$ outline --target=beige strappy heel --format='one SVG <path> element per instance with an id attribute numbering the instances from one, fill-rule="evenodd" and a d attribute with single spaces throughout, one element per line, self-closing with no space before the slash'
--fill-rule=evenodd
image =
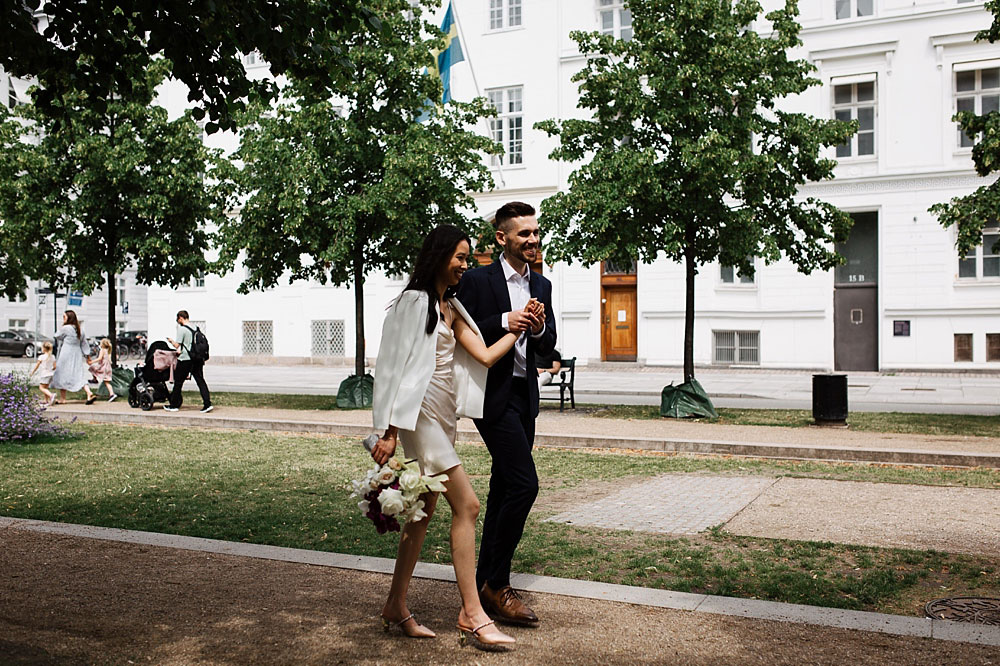
<path id="1" fill-rule="evenodd" d="M 486 638 L 480 635 L 481 630 L 496 623 L 492 620 L 474 628 L 466 626 L 459 622 L 457 626 L 459 630 L 459 644 L 463 647 L 470 643 L 478 649 L 485 651 L 505 651 L 515 644 L 516 640 L 500 631 L 498 636 Z"/>
<path id="2" fill-rule="evenodd" d="M 380 616 L 381 618 L 384 632 L 389 633 L 393 628 L 397 628 L 406 636 L 410 638 L 434 638 L 436 635 L 417 621 L 413 612 L 398 622 L 390 620 L 384 616 Z M 411 619 L 415 622 L 418 628 L 422 628 L 431 633 L 424 634 L 422 633 L 410 633 L 403 625 Z"/>

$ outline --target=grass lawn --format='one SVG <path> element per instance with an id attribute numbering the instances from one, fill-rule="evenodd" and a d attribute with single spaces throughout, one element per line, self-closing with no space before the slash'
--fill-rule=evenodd
<path id="1" fill-rule="evenodd" d="M 349 497 L 349 479 L 360 477 L 370 461 L 355 440 L 333 437 L 199 431 L 133 426 L 75 426 L 83 435 L 74 440 L 23 445 L 0 444 L 0 515 L 115 527 L 394 558 L 397 536 L 378 536 Z M 571 506 L 582 493 L 608 492 L 660 473 L 783 475 L 1000 488 L 1000 470 L 933 469 L 657 455 L 567 451 L 543 449 L 535 453 L 542 489 L 514 563 L 516 571 L 617 583 L 844 608 L 916 614 L 932 598 L 962 594 L 1000 596 L 1000 561 L 961 555 L 734 536 L 720 530 L 686 538 L 585 528 L 541 521 Z M 447 502 L 441 501 L 422 554 L 423 561 L 449 563 Z M 483 446 L 465 445 L 458 450 L 481 498 L 486 498 L 490 457 Z"/>

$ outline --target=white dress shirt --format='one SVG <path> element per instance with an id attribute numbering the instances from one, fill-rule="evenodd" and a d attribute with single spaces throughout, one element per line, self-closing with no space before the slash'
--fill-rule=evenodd
<path id="1" fill-rule="evenodd" d="M 506 262 L 506 257 L 502 255 L 500 261 L 504 274 L 510 300 L 512 311 L 524 309 L 530 299 L 529 267 L 525 265 L 523 273 L 519 274 Z M 520 334 L 514 346 L 514 364 L 513 377 L 527 378 L 526 356 L 527 336 Z M 504 329 L 509 330 L 508 313 L 503 313 L 501 323 Z M 545 331 L 544 322 L 543 329 L 537 334 L 531 333 L 532 337 L 537 338 Z"/>

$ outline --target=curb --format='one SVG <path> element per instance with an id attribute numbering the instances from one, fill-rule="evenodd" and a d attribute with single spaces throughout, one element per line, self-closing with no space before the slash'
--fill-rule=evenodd
<path id="1" fill-rule="evenodd" d="M 552 434 L 539 432 L 535 436 L 535 445 L 544 447 L 586 449 L 591 448 L 624 448 L 666 452 L 799 460 L 881 463 L 932 466 L 1000 468 L 1000 455 L 958 451 L 925 451 L 901 449 L 872 449 L 829 446 L 664 438 L 601 437 L 570 433 Z M 93 423 L 151 425 L 190 428 L 203 428 L 338 435 L 364 437 L 372 432 L 372 428 L 364 425 L 302 420 L 280 420 L 239 418 L 211 415 L 192 416 L 157 412 L 109 412 L 60 410 L 61 414 L 72 415 L 81 421 Z M 459 428 L 459 441 L 482 442 L 481 438 L 475 429 Z"/>
<path id="2" fill-rule="evenodd" d="M 853 611 L 758 600 L 695 594 L 525 574 L 513 574 L 512 585 L 526 591 L 623 603 L 651 607 L 870 632 L 994 646 L 1000 646 L 1000 627 L 860 611 Z M 395 563 L 391 559 L 215 540 L 193 537 L 14 518 L 0 517 L 0 528 L 15 529 L 110 541 L 322 566 L 391 575 Z M 438 564 L 418 563 L 414 572 L 415 577 L 450 582 L 456 581 L 452 567 Z"/>

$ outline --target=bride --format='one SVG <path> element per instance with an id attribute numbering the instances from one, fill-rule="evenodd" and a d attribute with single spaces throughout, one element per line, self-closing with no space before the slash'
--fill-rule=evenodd
<path id="1" fill-rule="evenodd" d="M 371 451 L 375 461 L 383 465 L 395 452 L 399 440 L 407 458 L 416 458 L 424 475 L 447 474 L 444 496 L 452 508 L 451 543 L 452 559 L 462 603 L 457 622 L 462 643 L 471 638 L 478 648 L 505 649 L 516 641 L 496 628 L 481 606 L 475 580 L 475 527 L 481 505 L 454 449 L 458 416 L 481 417 L 488 368 L 511 350 L 520 332 L 511 332 L 487 348 L 475 323 L 453 293 L 466 268 L 470 252 L 470 238 L 456 226 L 440 225 L 426 236 L 407 287 L 391 306 L 384 321 L 374 384 L 373 415 L 375 429 L 385 432 Z M 403 526 L 390 591 L 381 615 L 386 632 L 397 626 L 407 637 L 432 638 L 435 632 L 418 623 L 405 602 L 408 588 L 439 493 L 424 494 L 426 518 Z"/>

